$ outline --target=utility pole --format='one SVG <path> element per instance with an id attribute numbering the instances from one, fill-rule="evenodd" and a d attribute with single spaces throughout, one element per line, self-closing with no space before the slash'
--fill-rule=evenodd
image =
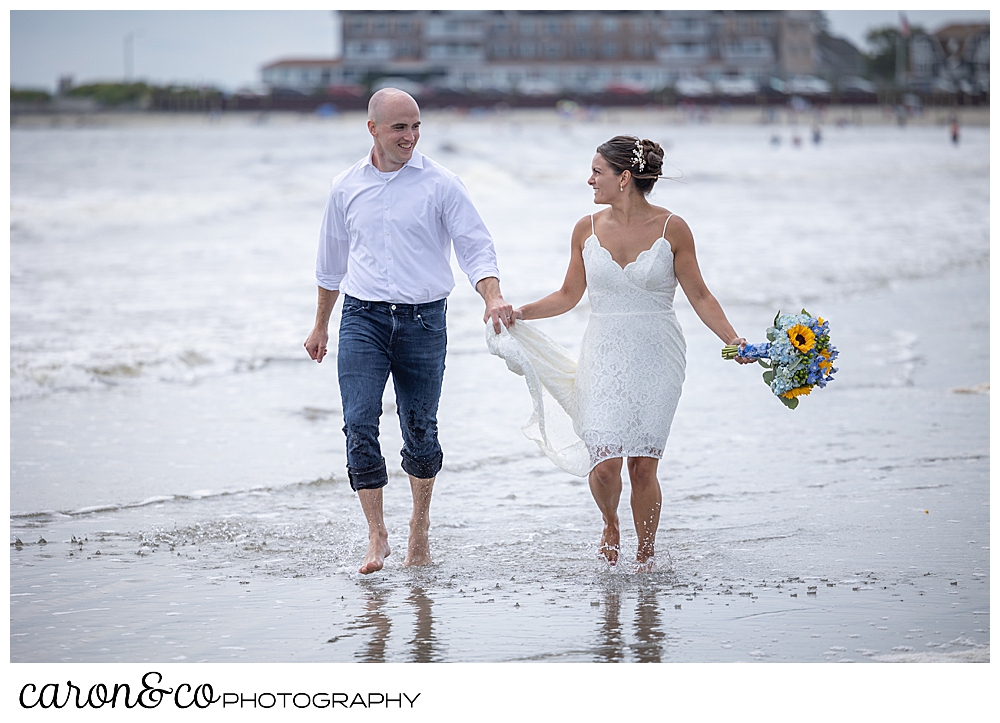
<path id="1" fill-rule="evenodd" d="M 906 54 L 908 42 L 910 35 L 910 28 L 906 15 L 900 12 L 900 28 L 897 35 L 895 59 L 896 61 L 896 76 L 895 80 L 897 87 L 901 87 L 905 84 L 906 68 Z"/>

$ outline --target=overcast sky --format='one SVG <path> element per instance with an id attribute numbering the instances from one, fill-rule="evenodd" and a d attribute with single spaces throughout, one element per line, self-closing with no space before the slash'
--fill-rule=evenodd
<path id="1" fill-rule="evenodd" d="M 339 52 L 337 20 L 329 10 L 273 11 L 214 10 L 144 11 L 110 10 L 106 11 L 10 11 L 10 79 L 12 87 L 55 89 L 59 76 L 70 75 L 77 84 L 102 80 L 119 81 L 124 78 L 126 36 L 131 36 L 133 77 L 157 84 L 175 83 L 213 85 L 230 91 L 260 83 L 260 66 L 275 60 L 290 57 L 330 57 Z M 869 11 L 827 11 L 832 34 L 845 37 L 864 50 L 864 36 L 869 27 L 899 23 L 899 10 Z M 905 11 L 911 25 L 921 24 L 932 31 L 949 22 L 989 21 L 989 10 Z"/>

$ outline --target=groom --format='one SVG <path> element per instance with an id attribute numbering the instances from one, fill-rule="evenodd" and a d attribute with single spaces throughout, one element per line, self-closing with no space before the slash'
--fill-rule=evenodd
<path id="1" fill-rule="evenodd" d="M 403 440 L 402 466 L 409 476 L 413 505 L 405 566 L 431 563 L 428 537 L 430 504 L 434 482 L 444 459 L 438 440 L 436 415 L 442 386 L 446 348 L 446 298 L 455 285 L 450 263 L 452 245 L 460 267 L 487 305 L 484 320 L 491 319 L 496 332 L 511 321 L 512 307 L 501 296 L 493 241 L 462 183 L 454 174 L 415 150 L 421 125 L 419 108 L 412 96 L 391 87 L 375 93 L 369 102 L 367 127 L 374 141 L 371 153 L 334 179 L 322 223 L 317 258 L 318 304 L 315 325 L 304 345 L 310 357 L 320 363 L 327 352 L 329 318 L 340 293 L 344 295 L 337 360 L 347 443 L 348 477 L 358 496 L 368 524 L 370 541 L 360 571 L 364 575 L 380 570 L 391 551 L 383 516 L 383 491 L 388 478 L 378 439 L 383 394 L 389 375 L 393 380 Z"/>

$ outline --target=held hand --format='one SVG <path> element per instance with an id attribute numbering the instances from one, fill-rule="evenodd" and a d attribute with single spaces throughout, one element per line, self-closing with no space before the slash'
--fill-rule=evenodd
<path id="1" fill-rule="evenodd" d="M 305 342 L 304 346 L 311 359 L 321 363 L 327 352 L 328 336 L 328 332 L 322 329 L 314 328 Z"/>
<path id="2" fill-rule="evenodd" d="M 505 301 L 502 296 L 498 295 L 490 298 L 487 302 L 486 309 L 483 319 L 484 323 L 489 320 L 492 320 L 495 333 L 499 334 L 501 329 L 501 323 L 505 326 L 511 326 L 514 322 L 514 312 L 511 304 Z"/>
<path id="3" fill-rule="evenodd" d="M 739 352 L 742 352 L 747 343 L 745 338 L 739 337 L 731 342 L 731 345 L 739 347 Z M 735 361 L 740 364 L 751 364 L 755 363 L 755 360 L 745 358 L 739 355 L 739 354 L 735 357 Z"/>

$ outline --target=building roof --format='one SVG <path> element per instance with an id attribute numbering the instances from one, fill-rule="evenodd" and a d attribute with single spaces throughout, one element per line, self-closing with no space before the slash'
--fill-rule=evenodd
<path id="1" fill-rule="evenodd" d="M 953 23 L 944 26 L 932 34 L 940 38 L 955 38 L 962 40 L 974 35 L 984 32 L 988 33 L 990 27 L 989 23 L 973 23 L 969 24 Z"/>
<path id="2" fill-rule="evenodd" d="M 342 60 L 341 58 L 320 59 L 312 58 L 310 59 L 284 59 L 272 62 L 262 66 L 265 69 L 285 67 L 327 67 L 341 64 Z"/>

